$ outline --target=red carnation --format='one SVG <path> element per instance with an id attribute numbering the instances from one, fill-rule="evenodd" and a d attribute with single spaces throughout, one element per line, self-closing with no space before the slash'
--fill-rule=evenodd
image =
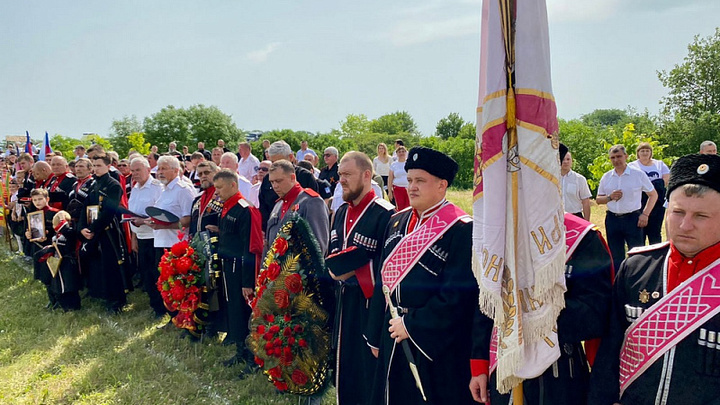
<path id="1" fill-rule="evenodd" d="M 270 281 L 274 281 L 279 275 L 281 271 L 281 269 L 280 265 L 276 262 L 273 262 L 269 264 L 269 265 L 266 272 L 267 272 L 267 277 Z"/>
<path id="2" fill-rule="evenodd" d="M 295 325 L 294 330 L 295 333 L 301 333 L 303 332 L 303 328 L 302 325 Z"/>
<path id="3" fill-rule="evenodd" d="M 273 349 L 273 343 L 269 341 L 265 344 L 264 348 L 266 351 L 269 350 Z"/>
<path id="4" fill-rule="evenodd" d="M 264 367 L 264 360 L 261 358 L 257 356 L 254 357 L 254 361 L 260 368 Z"/>
<path id="5" fill-rule="evenodd" d="M 286 252 L 288 248 L 288 244 L 287 240 L 281 237 L 281 238 L 276 239 L 274 246 L 276 252 L 279 256 L 283 256 Z"/>
<path id="6" fill-rule="evenodd" d="M 283 348 L 283 354 L 286 355 L 290 355 L 292 353 L 292 349 L 288 346 L 287 346 Z"/>
<path id="7" fill-rule="evenodd" d="M 279 365 L 268 370 L 268 375 L 273 378 L 276 379 L 280 378 L 282 373 L 280 368 Z"/>
<path id="8" fill-rule="evenodd" d="M 265 325 L 258 325 L 257 328 L 257 333 L 264 334 L 266 330 L 266 329 Z"/>
<path id="9" fill-rule="evenodd" d="M 300 339 L 298 342 L 299 346 L 304 347 L 302 348 L 306 348 L 308 345 L 306 340 L 304 339 Z"/>
<path id="10" fill-rule="evenodd" d="M 281 381 L 275 381 L 274 384 L 276 388 L 280 391 L 286 391 L 288 387 L 286 383 Z"/>
<path id="11" fill-rule="evenodd" d="M 296 339 L 292 336 L 288 338 L 288 344 L 291 345 L 295 344 Z"/>
<path id="12" fill-rule="evenodd" d="M 276 305 L 277 303 L 278 308 L 283 309 L 288 307 L 289 305 L 289 295 L 287 291 L 285 290 L 278 290 L 274 292 L 274 298 Z"/>
<path id="13" fill-rule="evenodd" d="M 280 356 L 282 352 L 280 347 L 275 347 L 273 351 L 273 353 L 275 357 L 279 357 Z"/>
<path id="14" fill-rule="evenodd" d="M 181 274 L 187 274 L 192 265 L 192 260 L 188 257 L 181 257 L 175 261 L 175 267 L 178 273 Z"/>
<path id="15" fill-rule="evenodd" d="M 170 292 L 172 297 L 174 301 L 179 301 L 183 299 L 185 295 L 185 289 L 182 283 L 176 283 L 174 287 L 171 288 Z"/>
<path id="16" fill-rule="evenodd" d="M 285 327 L 283 331 L 283 335 L 286 336 L 286 337 L 291 335 L 292 333 L 292 331 L 290 327 Z"/>
<path id="17" fill-rule="evenodd" d="M 279 332 L 280 328 L 278 325 L 272 325 L 269 330 L 272 334 Z"/>
<path id="18" fill-rule="evenodd" d="M 171 252 L 174 256 L 179 257 L 183 256 L 186 252 L 189 246 L 188 242 L 186 241 L 181 241 L 172 246 L 171 251 Z"/>
<path id="19" fill-rule="evenodd" d="M 279 338 L 275 338 L 274 342 L 273 340 L 273 345 L 277 347 L 281 346 L 282 344 L 282 340 Z"/>
<path id="20" fill-rule="evenodd" d="M 268 341 L 272 340 L 273 336 L 273 334 L 269 332 L 263 335 L 263 339 L 267 341 Z"/>
<path id="21" fill-rule="evenodd" d="M 301 387 L 306 385 L 307 384 L 309 379 L 308 379 L 307 375 L 298 369 L 297 369 L 293 371 L 291 378 L 293 382 L 297 385 Z"/>
<path id="22" fill-rule="evenodd" d="M 285 285 L 288 290 L 293 294 L 297 294 L 301 292 L 303 288 L 301 275 L 295 273 L 287 276 L 285 280 Z"/>
<path id="23" fill-rule="evenodd" d="M 266 314 L 262 316 L 264 318 L 266 322 L 270 323 L 274 323 L 274 315 L 270 314 Z"/>
<path id="24" fill-rule="evenodd" d="M 283 318 L 285 322 L 290 322 L 292 318 L 291 319 L 291 315 L 286 313 Z"/>

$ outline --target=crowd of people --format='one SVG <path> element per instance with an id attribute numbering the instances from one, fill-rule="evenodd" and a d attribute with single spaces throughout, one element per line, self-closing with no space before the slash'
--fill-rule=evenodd
<path id="1" fill-rule="evenodd" d="M 165 302 L 158 286 L 162 257 L 180 240 L 205 232 L 216 239 L 217 267 L 204 286 L 203 301 L 208 310 L 204 328 L 191 336 L 206 338 L 225 335 L 221 343 L 235 345 L 236 354 L 223 364 L 241 367 L 241 379 L 258 371 L 258 356 L 245 344 L 253 314 L 250 304 L 258 292 L 258 273 L 266 254 L 292 216 L 304 218 L 326 262 L 327 273 L 318 276 L 330 292 L 325 299 L 333 338 L 331 360 L 338 404 L 460 404 L 478 402 L 509 403 L 509 397 L 494 390 L 492 320 L 478 311 L 478 285 L 472 270 L 472 218 L 445 197 L 459 169 L 455 161 L 441 152 L 418 146 L 409 149 L 398 139 L 391 155 L 386 144 L 379 144 L 375 159 L 354 150 L 342 154 L 334 146 L 315 153 L 305 140 L 295 153 L 285 141 L 263 142 L 262 160 L 254 156 L 250 144 L 242 141 L 234 154 L 220 141 L 209 151 L 201 141 L 193 153 L 172 143 L 162 155 L 154 145 L 147 155 L 132 152 L 124 158 L 97 145 L 75 148 L 72 159 L 50 153 L 44 161 L 31 154 L 7 150 L 2 159 L 9 175 L 8 222 L 22 256 L 32 264 L 34 277 L 47 288 L 48 309 L 79 310 L 87 296 L 103 301 L 109 313 L 123 312 L 129 291 L 140 287 L 148 296 L 153 316 L 166 320 L 176 314 Z M 567 248 L 565 306 L 556 324 L 562 356 L 540 376 L 524 381 L 525 403 L 580 404 L 713 403 L 720 384 L 720 356 L 707 355 L 720 347 L 720 303 L 714 303 L 713 282 L 720 269 L 720 162 L 714 142 L 703 142 L 699 154 L 683 156 L 670 167 L 652 157 L 652 146 L 644 142 L 637 146 L 637 160 L 629 163 L 624 145 L 614 145 L 607 156 L 614 167 L 601 178 L 595 202 L 607 205 L 605 237 L 589 220 L 592 195 L 585 178 L 572 170 L 572 153 L 562 144 L 559 150 Z M 668 241 L 661 241 L 664 222 Z"/>

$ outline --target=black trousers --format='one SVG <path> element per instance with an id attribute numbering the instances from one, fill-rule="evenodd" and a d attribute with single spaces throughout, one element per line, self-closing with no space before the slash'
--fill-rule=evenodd
<path id="1" fill-rule="evenodd" d="M 642 228 L 643 232 L 643 242 L 645 242 L 646 237 L 649 244 L 654 244 L 662 242 L 661 231 L 665 213 L 665 209 L 662 205 L 662 201 L 658 201 L 655 208 L 652 211 L 648 219 L 648 223 L 646 227 Z M 661 207 L 657 207 L 658 204 Z"/>
<path id="2" fill-rule="evenodd" d="M 165 307 L 161 296 L 156 284 L 160 274 L 158 268 L 160 259 L 164 253 L 164 248 L 154 248 L 154 239 L 138 239 L 138 270 L 143 281 L 143 287 L 149 298 L 149 302 L 151 307 L 157 315 L 163 315 L 168 312 Z"/>
<path id="3" fill-rule="evenodd" d="M 614 268 L 616 272 L 624 259 L 627 245 L 628 250 L 643 245 L 644 241 L 643 229 L 637 226 L 641 210 L 618 216 L 609 211 L 606 214 L 605 222 L 607 241 L 612 255 Z"/>

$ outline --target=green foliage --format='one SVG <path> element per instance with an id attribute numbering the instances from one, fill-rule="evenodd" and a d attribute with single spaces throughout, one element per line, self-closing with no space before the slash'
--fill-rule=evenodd
<path id="1" fill-rule="evenodd" d="M 587 125 L 583 121 L 576 119 L 567 121 L 559 118 L 559 134 L 560 141 L 568 147 L 572 155 L 574 162 L 573 169 L 587 178 L 593 177 L 588 166 L 592 163 L 597 156 L 605 156 L 606 150 L 602 148 L 604 143 L 610 140 L 610 129 Z"/>
<path id="2" fill-rule="evenodd" d="M 129 137 L 134 133 L 142 132 L 142 125 L 135 115 L 130 116 L 125 116 L 119 120 L 113 120 L 110 130 L 109 139 L 114 151 L 118 152 L 119 156 L 123 157 L 127 155 L 129 151 L 132 147 L 129 142 Z"/>
<path id="3" fill-rule="evenodd" d="M 370 131 L 370 122 L 365 114 L 361 114 L 357 115 L 353 114 L 349 114 L 344 121 L 340 122 L 340 127 L 341 135 L 351 137 L 357 137 L 366 133 Z"/>
<path id="4" fill-rule="evenodd" d="M 598 125 L 599 126 L 614 126 L 630 117 L 626 111 L 618 109 L 597 109 L 592 112 L 584 115 L 581 118 L 584 124 L 592 126 Z"/>
<path id="5" fill-rule="evenodd" d="M 682 64 L 675 65 L 669 72 L 663 71 L 658 72 L 658 77 L 664 86 L 669 89 L 669 95 L 663 98 L 664 112 L 668 115 L 678 115 L 685 118 L 698 118 L 705 112 L 720 112 L 720 106 L 720 47 L 720 28 L 716 28 L 715 34 L 705 38 L 695 37 L 693 42 L 688 47 L 688 53 Z"/>
<path id="6" fill-rule="evenodd" d="M 87 147 L 90 146 L 77 138 L 67 137 L 59 134 L 55 134 L 50 139 L 50 143 L 51 147 L 55 152 L 60 151 L 67 160 L 71 160 L 74 159 L 74 147 L 81 144 Z"/>
<path id="7" fill-rule="evenodd" d="M 628 163 L 637 159 L 635 153 L 638 143 L 647 142 L 653 147 L 653 159 L 663 160 L 669 166 L 672 164 L 673 158 L 666 155 L 665 150 L 669 145 L 662 144 L 655 137 L 643 133 L 638 134 L 634 125 L 631 123 L 625 126 L 621 134 L 617 135 L 611 127 L 611 138 L 602 142 L 603 153 L 596 156 L 588 168 L 592 176 L 587 177 L 588 183 L 593 192 L 595 192 L 604 173 L 605 173 L 613 168 L 608 157 L 608 152 L 611 147 L 618 144 L 624 145 L 628 154 Z"/>
<path id="8" fill-rule="evenodd" d="M 410 135 L 419 135 L 415 121 L 409 113 L 405 111 L 398 111 L 393 113 L 383 115 L 374 120 L 369 123 L 369 131 L 377 133 L 383 133 L 391 135 L 401 135 L 405 134 Z"/>
<path id="9" fill-rule="evenodd" d="M 435 136 L 445 140 L 449 138 L 458 136 L 465 122 L 462 118 L 458 113 L 453 112 L 446 117 L 439 120 L 436 126 Z"/>
<path id="10" fill-rule="evenodd" d="M 458 137 L 464 139 L 470 139 L 475 140 L 476 138 L 476 126 L 474 123 L 470 122 L 466 122 L 461 128 L 458 134 Z"/>
<path id="11" fill-rule="evenodd" d="M 127 141 L 130 147 L 130 149 L 140 153 L 143 155 L 147 155 L 150 151 L 151 147 L 150 143 L 145 142 L 144 134 L 141 132 L 133 132 L 127 137 Z M 124 154 L 120 156 L 127 156 L 127 154 Z"/>
<path id="12" fill-rule="evenodd" d="M 184 146 L 189 146 L 190 150 L 195 150 L 197 142 L 204 142 L 207 150 L 217 144 L 218 139 L 222 139 L 229 145 L 237 144 L 243 137 L 243 132 L 236 127 L 231 117 L 214 106 L 206 107 L 202 103 L 188 108 L 177 108 L 171 105 L 164 108 L 159 112 L 145 118 L 143 124 L 146 141 L 153 145 L 157 145 L 160 150 L 167 150 L 168 144 L 173 141 L 177 142 L 179 150 Z"/>

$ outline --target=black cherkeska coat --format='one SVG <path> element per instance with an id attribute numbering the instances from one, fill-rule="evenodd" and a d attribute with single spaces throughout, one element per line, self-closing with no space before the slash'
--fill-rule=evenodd
<path id="1" fill-rule="evenodd" d="M 371 352 L 364 335 L 367 325 L 369 300 L 365 296 L 358 283 L 357 277 L 353 276 L 346 280 L 335 282 L 336 296 L 336 311 L 333 334 L 336 359 L 335 383 L 339 405 L 368 403 L 373 377 L 377 362 Z M 385 200 L 377 199 L 369 203 L 365 211 L 356 221 L 356 225 L 346 228 L 347 203 L 340 206 L 335 214 L 330 236 L 329 253 L 333 254 L 352 246 L 363 249 L 367 256 L 367 260 L 372 260 L 375 281 L 379 281 L 379 275 L 384 234 L 387 225 L 394 210 L 394 206 Z"/>
<path id="2" fill-rule="evenodd" d="M 384 297 L 378 286 L 373 294 L 367 337 L 370 345 L 379 347 L 379 364 L 374 382 L 372 403 L 397 405 L 426 403 L 435 405 L 454 404 L 474 404 L 468 386 L 471 376 L 470 367 L 472 320 L 478 301 L 478 287 L 471 266 L 472 220 L 466 219 L 457 222 L 432 246 L 425 252 L 392 294 L 393 304 L 408 310 L 404 317 L 404 324 L 410 336 L 410 349 L 414 356 L 427 399 L 424 403 L 416 385 L 401 346 L 392 339 L 388 330 L 390 314 L 385 307 Z M 384 260 L 406 234 L 412 211 L 404 210 L 392 217 L 387 228 L 382 256 Z"/>

